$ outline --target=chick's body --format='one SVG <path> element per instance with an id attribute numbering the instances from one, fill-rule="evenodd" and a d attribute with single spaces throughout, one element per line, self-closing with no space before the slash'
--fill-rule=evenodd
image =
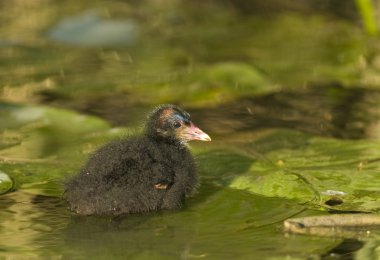
<path id="1" fill-rule="evenodd" d="M 92 155 L 83 169 L 66 184 L 65 196 L 70 205 L 70 209 L 80 215 L 115 215 L 129 213 L 138 213 L 166 209 L 176 209 L 181 207 L 183 201 L 195 188 L 197 184 L 196 166 L 192 156 L 184 143 L 172 138 L 168 138 L 162 129 L 157 126 L 158 131 L 149 131 L 140 137 L 135 137 L 114 141 L 101 148 Z M 209 139 L 208 135 L 201 133 Z"/>
<path id="2" fill-rule="evenodd" d="M 161 209 L 174 209 L 180 207 L 183 199 L 187 195 L 194 189 L 197 183 L 196 167 L 193 159 L 187 148 L 171 144 L 162 143 L 158 144 L 148 138 L 133 138 L 110 143 L 99 150 L 91 157 L 87 164 L 76 177 L 69 182 L 67 186 L 66 196 L 71 205 L 72 210 L 83 215 L 100 215 L 112 212 L 116 214 L 121 213 L 134 213 L 151 211 Z M 158 183 L 167 185 L 167 189 L 158 189 L 154 187 Z"/>

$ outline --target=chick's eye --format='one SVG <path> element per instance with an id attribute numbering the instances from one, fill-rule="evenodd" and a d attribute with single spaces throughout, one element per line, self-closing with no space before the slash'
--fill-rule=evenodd
<path id="1" fill-rule="evenodd" d="M 176 128 L 177 128 L 181 127 L 181 123 L 177 121 L 178 122 L 174 122 L 173 126 Z"/>

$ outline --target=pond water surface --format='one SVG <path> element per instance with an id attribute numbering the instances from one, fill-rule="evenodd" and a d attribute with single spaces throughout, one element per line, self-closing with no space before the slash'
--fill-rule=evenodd
<path id="1" fill-rule="evenodd" d="M 248 7 L 244 1 L 200 2 L 167 0 L 163 1 L 65 1 L 15 1 L 1 3 L 0 17 L 7 26 L 0 28 L 0 86 L 2 91 L 0 97 L 0 258 L 12 259 L 310 259 L 378 259 L 380 242 L 378 229 L 345 237 L 332 235 L 325 237 L 296 235 L 283 232 L 283 221 L 289 217 L 354 212 L 378 213 L 380 209 L 380 68 L 377 39 L 367 37 L 358 25 L 358 19 L 354 5 L 319 5 L 313 1 L 291 4 L 286 1 L 269 1 L 267 5 L 255 0 Z M 108 141 L 141 131 L 146 112 L 159 103 L 178 103 L 191 113 L 195 123 L 212 136 L 212 143 L 191 143 L 190 147 L 198 164 L 200 179 L 199 189 L 179 211 L 112 217 L 80 217 L 70 213 L 62 197 L 64 181 L 79 170 L 91 152 Z"/>

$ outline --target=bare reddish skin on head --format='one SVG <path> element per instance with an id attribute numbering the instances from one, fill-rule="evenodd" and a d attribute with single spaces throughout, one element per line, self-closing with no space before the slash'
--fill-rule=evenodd
<path id="1" fill-rule="evenodd" d="M 209 136 L 196 126 L 190 120 L 189 114 L 184 111 L 178 111 L 172 108 L 168 108 L 161 111 L 158 120 L 158 129 L 168 124 L 173 124 L 172 132 L 171 134 L 183 142 L 187 142 L 193 140 L 207 141 L 211 141 L 211 138 Z M 180 127 L 174 127 L 174 123 L 180 123 Z"/>
<path id="2" fill-rule="evenodd" d="M 172 116 L 174 112 L 175 111 L 171 108 L 168 108 L 162 111 L 160 116 L 159 119 L 159 124 L 161 125 L 165 124 L 164 123 L 167 119 L 167 118 Z"/>

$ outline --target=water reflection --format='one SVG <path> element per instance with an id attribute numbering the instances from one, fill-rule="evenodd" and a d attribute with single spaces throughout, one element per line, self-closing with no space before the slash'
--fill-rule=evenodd
<path id="1" fill-rule="evenodd" d="M 218 106 L 198 109 L 194 108 L 187 109 L 197 123 L 209 132 L 216 134 L 224 134 L 235 133 L 240 131 L 257 130 L 272 128 L 284 128 L 293 129 L 312 134 L 347 139 L 380 139 L 380 91 L 372 89 L 360 88 L 346 88 L 336 84 L 325 86 L 314 86 L 294 91 L 281 91 L 256 97 L 248 97 Z M 103 102 L 98 102 L 102 97 L 91 97 L 84 102 L 72 100 L 63 100 L 58 97 L 49 97 L 45 95 L 45 103 L 74 108 L 84 113 L 94 114 L 104 118 L 115 125 L 135 125 L 143 119 L 145 112 L 150 109 L 135 102 L 127 95 L 113 95 L 109 92 L 104 98 Z M 116 111 L 126 111 L 120 114 Z"/>
<path id="2" fill-rule="evenodd" d="M 380 91 L 376 90 L 361 88 L 351 89 L 336 85 L 330 86 L 316 86 L 294 91 L 283 91 L 259 97 L 245 98 L 238 101 L 207 109 L 201 110 L 190 110 L 193 115 L 197 117 L 197 122 L 210 132 L 222 134 L 255 129 L 278 128 L 285 128 L 298 130 L 307 133 L 325 136 L 330 136 L 347 139 L 358 139 L 363 138 L 376 139 L 380 139 Z"/>
<path id="3" fill-rule="evenodd" d="M 24 257 L 37 258 L 41 257 L 88 258 L 100 259 L 104 258 L 123 259 L 138 258 L 173 259 L 202 258 L 229 259 L 232 255 L 245 258 L 254 255 L 265 256 L 279 254 L 290 247 L 297 248 L 300 243 L 293 240 L 284 240 L 282 233 L 277 230 L 276 223 L 300 211 L 304 207 L 297 207 L 293 202 L 276 198 L 267 198 L 253 195 L 242 191 L 238 192 L 209 186 L 205 186 L 200 192 L 201 201 L 196 198 L 189 201 L 183 210 L 175 212 L 164 212 L 141 215 L 130 215 L 123 217 L 112 218 L 108 217 L 79 217 L 71 215 L 67 210 L 66 205 L 60 198 L 34 195 L 20 191 L 10 193 L 0 197 L 2 210 L 0 216 L 2 234 L 8 238 L 1 240 L 0 245 L 2 249 L 0 256 L 19 258 Z M 308 242 L 307 238 L 299 237 L 300 241 L 304 241 L 303 248 L 307 247 L 311 251 L 315 250 L 325 243 L 331 244 L 331 239 L 322 238 L 317 240 L 319 244 Z"/>
<path id="4" fill-rule="evenodd" d="M 335 247 L 325 254 L 321 256 L 321 260 L 338 259 L 336 258 L 343 259 L 347 259 L 345 260 L 351 259 L 355 259 L 354 256 L 355 252 L 362 248 L 364 244 L 362 241 L 360 241 L 353 239 L 345 239 L 342 243 Z"/>
<path id="5" fill-rule="evenodd" d="M 0 257 L 27 258 L 37 259 L 43 257 L 53 258 L 98 259 L 147 259 L 185 259 L 192 258 L 221 259 L 240 258 L 280 256 L 284 254 L 290 254 L 294 257 L 318 257 L 318 251 L 324 260 L 333 254 L 350 255 L 364 245 L 359 254 L 368 255 L 373 247 L 377 245 L 375 240 L 371 240 L 370 246 L 352 239 L 342 241 L 339 239 L 289 235 L 285 238 L 279 230 L 281 220 L 299 211 L 301 208 L 296 209 L 293 202 L 274 198 L 257 197 L 245 192 L 231 192 L 214 188 L 205 201 L 191 200 L 183 210 L 175 212 L 164 212 L 141 215 L 131 215 L 113 218 L 109 217 L 82 217 L 71 215 L 67 210 L 67 206 L 60 198 L 35 195 L 19 191 L 5 195 L 0 197 L 1 212 L 0 216 L 2 235 L 8 239 L 2 239 L 0 243 L 1 250 Z M 207 187 L 201 191 L 201 196 L 206 195 L 211 187 Z M 323 249 L 337 245 L 326 254 Z"/>
<path id="6" fill-rule="evenodd" d="M 56 256 L 56 252 L 49 248 L 60 242 L 60 231 L 65 225 L 66 220 L 68 216 L 63 205 L 62 200 L 56 198 L 53 200 L 43 201 L 43 211 L 40 210 L 41 200 L 33 195 L 18 190 L 17 192 L 9 193 L 0 197 L 0 203 L 1 211 L 0 218 L 1 222 L 0 226 L 2 237 L 0 244 L 1 249 L 0 257 L 20 259 L 18 258 L 28 258 L 37 259 L 42 253 L 47 256 Z"/>

